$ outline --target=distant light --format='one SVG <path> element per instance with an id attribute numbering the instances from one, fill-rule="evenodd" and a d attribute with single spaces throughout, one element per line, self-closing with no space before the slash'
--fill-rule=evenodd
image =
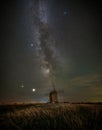
<path id="1" fill-rule="evenodd" d="M 32 91 L 35 92 L 35 89 L 33 87 Z"/>

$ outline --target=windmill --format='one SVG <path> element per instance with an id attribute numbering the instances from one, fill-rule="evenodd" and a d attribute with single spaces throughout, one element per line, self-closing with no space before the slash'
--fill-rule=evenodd
<path id="1" fill-rule="evenodd" d="M 58 103 L 58 99 L 57 95 L 58 95 L 56 90 L 55 87 L 55 83 L 53 77 L 53 70 L 51 65 L 49 64 L 50 73 L 49 77 L 50 76 L 51 85 L 52 89 L 52 91 L 50 91 L 49 95 L 49 99 L 50 103 Z"/>
<path id="2" fill-rule="evenodd" d="M 58 103 L 57 90 L 56 92 L 55 85 L 52 83 L 53 90 L 49 93 L 49 97 L 50 103 Z"/>

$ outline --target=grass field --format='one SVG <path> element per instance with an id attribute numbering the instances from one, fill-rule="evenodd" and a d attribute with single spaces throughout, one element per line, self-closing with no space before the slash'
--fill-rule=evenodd
<path id="1" fill-rule="evenodd" d="M 4 105 L 0 105 L 0 130 L 102 130 L 102 104 L 71 104 L 67 103 L 49 104 L 43 104 L 39 103 L 37 104 L 20 104 Z"/>

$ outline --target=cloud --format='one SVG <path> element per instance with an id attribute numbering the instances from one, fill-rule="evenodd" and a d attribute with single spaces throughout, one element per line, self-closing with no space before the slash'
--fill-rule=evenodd
<path id="1" fill-rule="evenodd" d="M 102 76 L 100 75 L 81 75 L 83 76 L 76 77 L 70 80 L 70 83 L 73 87 L 73 85 L 76 86 L 80 86 L 93 87 L 91 88 L 95 87 L 97 88 L 98 87 L 102 87 Z"/>

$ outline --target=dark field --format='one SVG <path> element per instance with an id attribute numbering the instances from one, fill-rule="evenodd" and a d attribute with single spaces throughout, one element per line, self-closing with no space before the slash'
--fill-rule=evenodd
<path id="1" fill-rule="evenodd" d="M 4 105 L 0 105 L 0 130 L 102 130 L 102 104 L 71 104 L 67 103 L 51 104 L 43 104 L 39 103 L 41 104 L 20 104 Z"/>

